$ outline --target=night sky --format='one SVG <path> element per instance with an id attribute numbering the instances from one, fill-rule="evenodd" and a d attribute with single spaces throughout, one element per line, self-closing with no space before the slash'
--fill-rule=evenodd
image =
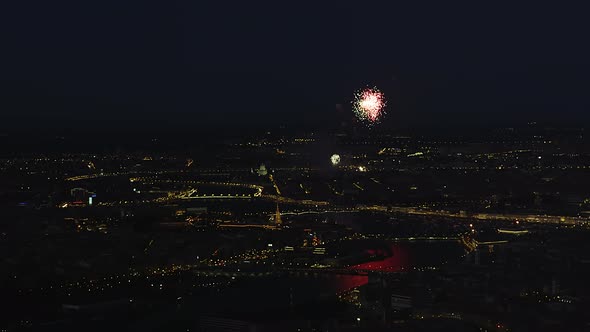
<path id="1" fill-rule="evenodd" d="M 1 130 L 60 129 L 138 130 L 261 127 L 285 124 L 313 128 L 333 119 L 337 103 L 348 109 L 353 90 L 368 85 L 377 85 L 388 95 L 390 107 L 383 127 L 444 126 L 540 121 L 579 124 L 587 120 L 590 107 L 590 50 L 587 38 L 590 25 L 585 17 L 586 9 L 513 5 L 502 8 L 477 4 L 472 7 L 407 7 L 335 6 L 256 5 L 227 3 L 205 6 L 196 1 L 106 0 L 98 2 L 78 1 L 16 1 L 0 10 L 0 27 L 3 32 L 0 71 Z"/>

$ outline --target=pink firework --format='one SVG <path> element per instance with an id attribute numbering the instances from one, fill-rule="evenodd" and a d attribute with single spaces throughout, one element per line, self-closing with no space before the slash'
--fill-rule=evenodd
<path id="1" fill-rule="evenodd" d="M 353 110 L 358 119 L 371 125 L 377 123 L 381 119 L 384 114 L 386 103 L 383 93 L 376 88 L 366 88 L 355 93 L 355 98 L 353 101 Z"/>

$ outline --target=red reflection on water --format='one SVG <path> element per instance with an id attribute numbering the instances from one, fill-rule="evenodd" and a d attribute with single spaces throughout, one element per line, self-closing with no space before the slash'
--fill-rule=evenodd
<path id="1" fill-rule="evenodd" d="M 393 255 L 382 260 L 374 261 L 367 262 L 352 266 L 348 269 L 355 270 L 383 271 L 391 272 L 395 272 L 404 270 L 408 268 L 408 263 L 409 263 L 407 250 L 399 245 L 393 244 L 391 248 Z"/>
<path id="2" fill-rule="evenodd" d="M 368 283 L 368 275 L 338 275 L 336 278 L 335 287 L 337 293 L 341 293 L 359 287 Z"/>
<path id="3" fill-rule="evenodd" d="M 408 269 L 409 267 L 408 251 L 404 248 L 397 244 L 393 244 L 391 248 L 393 255 L 381 260 L 368 262 L 348 267 L 348 269 L 353 270 L 383 271 L 392 272 L 402 271 Z M 336 283 L 336 287 L 338 293 L 347 291 L 360 286 L 364 285 L 368 283 L 368 275 L 338 275 Z M 368 253 L 375 254 L 382 254 L 382 250 L 374 250 L 370 249 Z"/>

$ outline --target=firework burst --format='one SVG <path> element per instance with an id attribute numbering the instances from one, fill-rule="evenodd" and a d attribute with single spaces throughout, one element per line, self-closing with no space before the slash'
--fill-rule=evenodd
<path id="1" fill-rule="evenodd" d="M 354 96 L 353 105 L 353 110 L 358 119 L 368 124 L 369 126 L 378 123 L 385 113 L 386 101 L 383 93 L 375 87 L 373 88 L 367 88 L 357 91 Z"/>

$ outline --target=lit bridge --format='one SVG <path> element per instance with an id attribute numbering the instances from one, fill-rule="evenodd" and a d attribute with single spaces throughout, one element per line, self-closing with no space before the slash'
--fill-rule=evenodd
<path id="1" fill-rule="evenodd" d="M 255 277 L 278 276 L 282 276 L 287 275 L 305 277 L 319 277 L 323 275 L 361 275 L 365 276 L 371 273 L 397 273 L 405 271 L 393 270 L 389 271 L 385 270 L 352 269 L 348 268 L 285 268 L 250 270 L 242 270 L 238 268 L 230 269 L 195 268 L 192 272 L 197 276 L 218 277 Z"/>
<path id="2" fill-rule="evenodd" d="M 490 245 L 505 244 L 509 242 L 506 240 L 490 241 L 486 241 L 480 242 L 466 234 L 459 237 L 459 241 L 469 250 L 467 251 L 472 251 L 476 249 L 478 246 L 485 245 Z"/>

